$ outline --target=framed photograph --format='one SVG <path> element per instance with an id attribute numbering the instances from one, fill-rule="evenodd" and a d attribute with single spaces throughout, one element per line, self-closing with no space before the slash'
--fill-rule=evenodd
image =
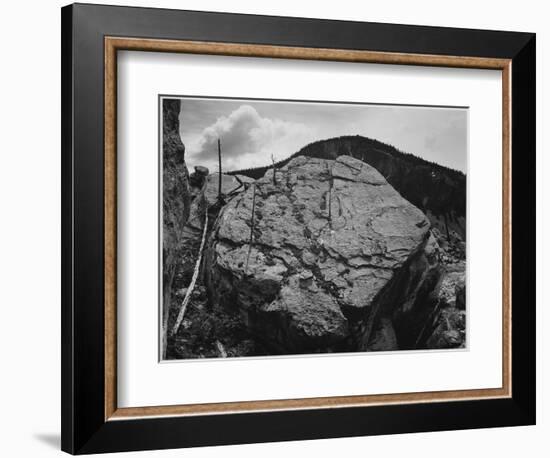
<path id="1" fill-rule="evenodd" d="M 535 424 L 535 34 L 77 4 L 62 10 L 62 449 L 76 454 Z"/>

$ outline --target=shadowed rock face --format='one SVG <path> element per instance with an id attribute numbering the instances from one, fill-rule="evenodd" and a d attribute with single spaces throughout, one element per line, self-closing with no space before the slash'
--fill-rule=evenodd
<path id="1" fill-rule="evenodd" d="M 447 271 L 442 278 L 441 285 L 438 291 L 438 306 L 437 313 L 435 313 L 432 321 L 427 323 L 427 339 L 424 345 L 428 348 L 464 348 L 466 345 L 466 290 L 465 286 L 466 276 L 466 267 L 465 262 L 461 261 L 447 266 Z"/>
<path id="2" fill-rule="evenodd" d="M 163 106 L 163 251 L 163 325 L 166 330 L 168 321 L 173 290 L 172 286 L 178 265 L 181 261 L 183 244 L 183 230 L 188 219 L 190 210 L 189 177 L 184 158 L 185 148 L 180 138 L 179 127 L 180 100 L 170 99 L 163 99 Z M 163 346 L 166 348 L 166 341 Z"/>
<path id="3" fill-rule="evenodd" d="M 362 334 L 363 338 L 360 349 L 365 350 L 382 349 L 386 350 L 423 348 L 425 344 L 425 334 L 430 329 L 428 324 L 437 308 L 439 301 L 438 294 L 444 269 L 440 262 L 440 248 L 435 238 L 430 232 L 427 239 L 394 275 L 377 304 L 378 309 L 371 314 Z M 392 331 L 395 335 L 395 347 L 382 348 L 380 340 L 383 336 L 385 340 Z M 370 341 L 374 339 L 375 343 Z"/>
<path id="4" fill-rule="evenodd" d="M 170 251 L 178 245 L 179 235 L 189 216 L 190 207 L 189 176 L 185 161 L 185 148 L 180 138 L 179 129 L 180 100 L 170 99 L 163 99 L 163 239 L 163 249 Z"/>
<path id="5" fill-rule="evenodd" d="M 212 234 L 206 256 L 206 276 L 212 302 L 238 309 L 251 330 L 275 350 L 296 353 L 322 351 L 383 350 L 400 348 L 411 343 L 422 329 L 427 314 L 431 312 L 421 301 L 437 286 L 440 274 L 436 242 L 430 236 L 428 219 L 421 211 L 403 198 L 377 170 L 361 161 L 346 155 L 330 160 L 298 156 L 276 172 L 275 181 L 271 170 L 228 203 L 223 209 Z M 408 332 L 403 345 L 398 331 L 400 318 L 414 315 L 418 309 L 421 316 Z"/>

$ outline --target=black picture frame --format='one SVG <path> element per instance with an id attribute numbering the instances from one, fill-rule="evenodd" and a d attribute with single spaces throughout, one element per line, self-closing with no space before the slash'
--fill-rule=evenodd
<path id="1" fill-rule="evenodd" d="M 62 7 L 62 277 L 62 450 L 75 454 L 296 440 L 523 425 L 535 425 L 535 362 L 536 358 L 535 299 L 535 34 L 526 33 L 247 15 L 79 4 Z M 263 412 L 105 420 L 104 227 L 104 40 L 106 36 L 361 50 L 384 52 L 511 59 L 512 225 L 512 386 L 512 397 L 504 399 L 490 399 Z"/>

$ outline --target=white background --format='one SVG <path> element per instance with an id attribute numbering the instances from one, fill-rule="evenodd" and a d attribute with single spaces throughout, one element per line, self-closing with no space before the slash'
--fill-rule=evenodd
<path id="1" fill-rule="evenodd" d="M 458 69 L 267 59 L 256 59 L 221 56 L 195 56 L 161 53 L 123 52 L 118 61 L 118 200 L 118 400 L 121 407 L 352 395 L 358 395 L 502 387 L 501 281 L 501 213 L 502 147 L 501 112 L 502 90 L 500 72 L 488 70 Z M 468 216 L 468 305 L 468 351 L 395 352 L 388 354 L 373 353 L 251 359 L 247 358 L 158 363 L 158 284 L 158 95 L 183 93 L 190 95 L 206 95 L 365 102 L 418 104 L 469 107 Z M 219 383 L 219 374 L 223 374 L 224 384 Z"/>
<path id="2" fill-rule="evenodd" d="M 59 455 L 60 281 L 60 102 L 60 1 L 28 1 L 5 5 L 0 19 L 3 48 L 1 80 L 0 197 L 2 220 L 0 227 L 0 292 L 2 309 L 0 340 L 2 377 L 0 381 L 1 429 L 0 455 L 12 457 L 43 457 Z M 362 457 L 366 455 L 425 457 L 429 456 L 464 457 L 488 453 L 498 457 L 547 456 L 550 431 L 549 402 L 547 391 L 550 345 L 542 331 L 550 325 L 542 306 L 550 297 L 542 287 L 549 270 L 543 261 L 550 258 L 550 245 L 541 236 L 550 229 L 549 186 L 541 180 L 550 174 L 550 162 L 543 157 L 544 115 L 550 107 L 550 99 L 542 84 L 550 42 L 549 15 L 542 2 L 536 0 L 485 2 L 464 0 L 460 2 L 416 1 L 399 0 L 363 3 L 352 0 L 322 3 L 291 0 L 272 2 L 207 0 L 185 1 L 132 1 L 137 5 L 267 14 L 479 28 L 537 31 L 538 87 L 537 127 L 538 133 L 538 302 L 538 426 L 529 427 L 329 440 L 136 453 L 124 456 L 146 456 L 231 457 L 328 456 L 341 455 Z M 115 0 L 110 0 L 110 4 L 124 4 Z"/>

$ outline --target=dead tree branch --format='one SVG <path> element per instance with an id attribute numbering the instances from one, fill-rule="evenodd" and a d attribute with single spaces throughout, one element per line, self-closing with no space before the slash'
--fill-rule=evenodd
<path id="1" fill-rule="evenodd" d="M 328 197 L 328 219 L 331 230 L 332 228 L 332 197 L 333 179 L 332 174 L 329 181 L 329 187 L 327 195 Z"/>
<path id="2" fill-rule="evenodd" d="M 276 165 L 273 154 L 271 154 L 271 158 L 273 166 L 273 184 L 276 185 L 277 185 L 276 176 Z"/>
<path id="3" fill-rule="evenodd" d="M 255 225 L 255 212 L 256 190 L 256 183 L 254 183 L 253 186 L 253 196 L 252 205 L 251 226 L 250 233 L 249 244 L 246 262 L 244 273 L 247 274 L 249 262 L 250 255 L 253 241 L 253 237 Z"/>
<path id="4" fill-rule="evenodd" d="M 221 200 L 222 194 L 222 171 L 221 150 L 221 145 L 219 137 L 218 140 L 218 171 L 219 175 L 218 180 L 218 199 Z"/>
<path id="5" fill-rule="evenodd" d="M 186 293 L 179 312 L 178 316 L 174 325 L 172 329 L 172 335 L 176 335 L 183 320 L 187 306 L 189 302 L 197 280 L 199 274 L 204 247 L 205 243 L 208 224 L 208 207 L 205 200 L 205 217 L 203 230 L 201 242 L 198 255 L 193 274 L 191 281 Z"/>
<path id="6" fill-rule="evenodd" d="M 222 343 L 218 340 L 216 340 L 215 343 L 221 358 L 227 358 L 227 353 Z"/>

